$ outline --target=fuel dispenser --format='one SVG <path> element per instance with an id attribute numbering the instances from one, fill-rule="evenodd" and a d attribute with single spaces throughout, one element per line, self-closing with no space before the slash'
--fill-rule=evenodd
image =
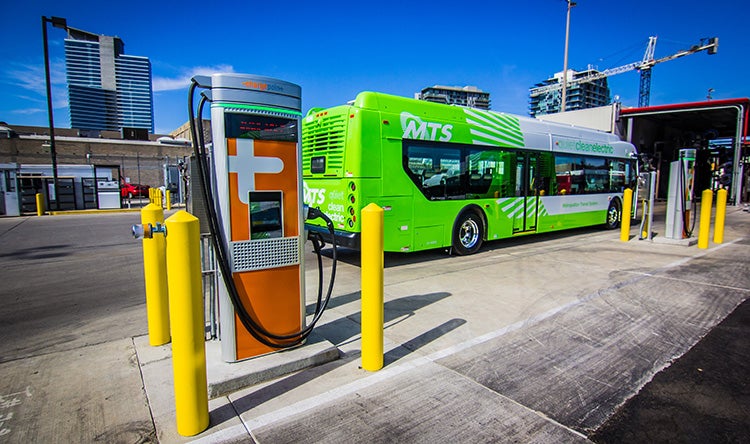
<path id="1" fill-rule="evenodd" d="M 680 149 L 679 158 L 670 165 L 666 221 L 666 237 L 673 239 L 691 238 L 695 225 L 694 208 L 694 185 L 696 153 L 696 149 Z"/>
<path id="2" fill-rule="evenodd" d="M 194 77 L 190 90 L 189 103 L 191 127 L 212 239 L 223 284 L 219 286 L 220 336 L 223 361 L 232 362 L 299 345 L 305 340 L 327 305 L 335 277 L 335 255 L 327 297 L 322 302 L 322 269 L 319 274 L 318 302 L 313 320 L 307 326 L 305 319 L 304 218 L 322 217 L 333 231 L 333 226 L 326 216 L 315 209 L 304 208 L 302 202 L 301 151 L 300 146 L 301 88 L 295 84 L 263 76 L 233 74 Z M 210 102 L 212 141 L 211 153 L 206 149 L 200 115 L 206 102 Z M 193 106 L 195 90 L 204 88 L 196 119 Z M 311 237 L 316 251 L 320 256 L 322 238 Z"/>

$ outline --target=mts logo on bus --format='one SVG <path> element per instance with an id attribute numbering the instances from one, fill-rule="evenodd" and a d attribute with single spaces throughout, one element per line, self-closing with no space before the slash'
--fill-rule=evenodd
<path id="1" fill-rule="evenodd" d="M 309 187 L 307 183 L 303 181 L 304 201 L 306 203 L 309 205 L 318 205 L 324 203 L 326 190 L 325 188 L 313 188 Z"/>
<path id="2" fill-rule="evenodd" d="M 402 138 L 407 139 L 415 139 L 437 141 L 445 142 L 451 140 L 453 125 L 449 124 L 444 124 L 433 122 L 427 122 L 407 112 L 402 112 L 400 115 L 401 125 L 404 131 Z"/>

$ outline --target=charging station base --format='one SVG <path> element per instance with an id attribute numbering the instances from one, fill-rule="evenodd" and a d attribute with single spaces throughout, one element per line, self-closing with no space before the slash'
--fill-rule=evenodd
<path id="1" fill-rule="evenodd" d="M 219 341 L 206 341 L 206 351 L 208 386 L 208 397 L 211 399 L 232 393 L 248 387 L 304 369 L 320 365 L 338 359 L 340 355 L 338 348 L 327 340 L 313 333 L 309 335 L 305 344 L 295 348 L 276 352 L 241 361 L 230 363 L 224 362 L 221 358 L 221 346 Z"/>
<path id="2" fill-rule="evenodd" d="M 690 246 L 696 245 L 698 241 L 696 237 L 685 238 L 681 239 L 675 239 L 664 237 L 655 236 L 651 239 L 654 243 L 661 244 L 673 245 L 689 247 Z"/>
<path id="3" fill-rule="evenodd" d="M 221 358 L 221 346 L 219 341 L 206 341 L 206 348 L 208 395 L 209 399 L 217 398 L 303 369 L 312 367 L 336 360 L 341 356 L 337 347 L 312 331 L 307 339 L 306 343 L 296 348 L 233 363 L 224 362 Z M 134 338 L 134 344 L 144 383 L 144 387 L 151 406 L 163 406 L 160 410 L 174 410 L 174 394 L 171 388 L 172 373 L 171 343 L 155 347 L 149 345 L 148 335 Z"/>

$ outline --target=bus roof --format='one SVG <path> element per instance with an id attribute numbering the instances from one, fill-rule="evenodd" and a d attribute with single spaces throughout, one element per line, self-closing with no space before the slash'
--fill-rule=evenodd
<path id="1" fill-rule="evenodd" d="M 548 151 L 566 152 L 596 155 L 610 155 L 618 157 L 632 157 L 636 151 L 633 145 L 620 139 L 617 135 L 562 123 L 543 121 L 528 117 L 505 113 L 430 102 L 375 92 L 366 91 L 358 94 L 351 106 L 355 108 L 372 110 L 400 115 L 401 138 L 448 141 L 463 143 L 519 148 L 523 147 Z"/>

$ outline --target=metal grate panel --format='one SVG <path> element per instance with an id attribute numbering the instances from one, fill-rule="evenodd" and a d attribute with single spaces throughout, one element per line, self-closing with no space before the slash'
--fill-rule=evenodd
<path id="1" fill-rule="evenodd" d="M 344 151 L 344 144 L 346 136 L 347 115 L 331 115 L 320 117 L 312 121 L 304 120 L 302 130 L 302 156 L 303 174 L 308 175 L 312 174 L 310 170 L 310 158 L 317 156 L 326 156 L 326 175 L 335 175 L 339 177 L 343 177 Z"/>
<path id="2" fill-rule="evenodd" d="M 283 238 L 278 238 L 232 242 L 233 272 L 238 272 L 265 269 L 298 264 L 300 263 L 299 250 L 299 237 L 287 237 Z"/>

